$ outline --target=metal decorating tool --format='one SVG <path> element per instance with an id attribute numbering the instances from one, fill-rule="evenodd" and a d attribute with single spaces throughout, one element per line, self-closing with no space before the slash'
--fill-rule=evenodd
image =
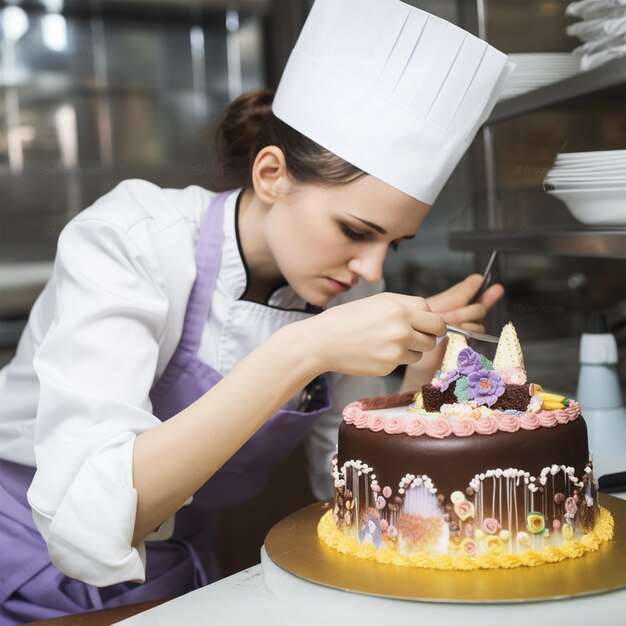
<path id="1" fill-rule="evenodd" d="M 477 302 L 481 295 L 484 293 L 491 283 L 491 269 L 497 255 L 498 251 L 497 249 L 494 249 L 491 254 L 489 261 L 483 274 L 483 279 L 481 285 L 472 299 L 470 303 L 474 303 Z"/>
<path id="2" fill-rule="evenodd" d="M 499 338 L 488 334 L 470 331 L 454 326 L 450 324 L 446 324 L 448 331 L 457 333 L 476 340 L 498 344 Z M 493 250 L 483 275 L 483 280 L 478 290 L 470 303 L 475 303 L 488 287 L 491 281 L 491 268 L 494 262 L 498 252 L 497 249 Z M 437 343 L 439 343 L 445 336 L 437 337 Z"/>
<path id="3" fill-rule="evenodd" d="M 473 339 L 480 341 L 495 343 L 497 344 L 499 342 L 499 338 L 488 334 L 471 331 L 466 330 L 455 326 L 450 324 L 446 324 L 448 331 L 460 334 Z"/>

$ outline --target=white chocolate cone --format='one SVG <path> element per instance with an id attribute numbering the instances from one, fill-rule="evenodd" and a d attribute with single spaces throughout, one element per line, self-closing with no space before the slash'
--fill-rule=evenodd
<path id="1" fill-rule="evenodd" d="M 465 336 L 452 332 L 450 332 L 448 336 L 448 341 L 441 368 L 441 373 L 446 373 L 457 368 L 457 358 L 460 351 L 468 346 Z"/>
<path id="2" fill-rule="evenodd" d="M 503 371 L 515 369 L 525 371 L 522 349 L 514 325 L 510 322 L 503 327 L 496 350 L 493 366 L 496 371 Z"/>

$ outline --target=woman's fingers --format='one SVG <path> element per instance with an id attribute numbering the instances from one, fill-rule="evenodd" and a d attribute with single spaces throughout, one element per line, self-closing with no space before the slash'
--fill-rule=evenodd
<path id="1" fill-rule="evenodd" d="M 410 337 L 413 350 L 431 350 L 434 346 L 436 337 L 445 335 L 447 330 L 445 320 L 437 313 L 431 311 L 426 300 L 420 297 L 410 296 L 399 294 L 385 294 L 392 298 L 395 303 L 402 307 L 397 311 L 402 311 L 411 328 L 414 332 L 414 336 Z"/>
<path id="2" fill-rule="evenodd" d="M 466 323 L 476 322 L 484 318 L 487 312 L 487 308 L 481 303 L 474 303 L 442 314 L 442 317 L 449 323 L 456 325 L 460 325 Z"/>
<path id="3" fill-rule="evenodd" d="M 413 313 L 408 321 L 415 333 L 420 336 L 423 341 L 425 340 L 427 344 L 426 350 L 432 349 L 436 343 L 436 338 L 445 335 L 447 331 L 446 321 L 438 314 L 430 312 L 421 312 L 418 314 Z"/>
<path id="4" fill-rule="evenodd" d="M 435 348 L 437 344 L 436 335 L 413 330 L 407 342 L 407 346 L 410 351 L 417 352 L 429 352 Z"/>
<path id="5" fill-rule="evenodd" d="M 440 312 L 444 312 L 453 310 L 468 304 L 479 290 L 482 283 L 482 276 L 479 274 L 473 274 L 468 276 L 462 281 L 458 283 L 441 293 L 432 296 L 427 299 L 428 304 L 433 311 Z"/>
<path id="6" fill-rule="evenodd" d="M 505 292 L 504 287 L 499 284 L 494 284 L 487 289 L 481 296 L 478 301 L 481 304 L 486 307 L 487 311 L 489 309 L 497 302 L 502 298 Z"/>
<path id="7" fill-rule="evenodd" d="M 409 350 L 405 359 L 402 364 L 405 365 L 411 365 L 417 363 L 421 360 L 423 356 L 423 352 L 419 351 L 411 351 Z"/>
<path id="8" fill-rule="evenodd" d="M 480 288 L 482 281 L 482 277 L 478 274 L 472 274 L 442 293 L 432 296 L 427 299 L 427 303 L 431 310 L 440 313 L 451 313 L 470 305 L 470 303 Z M 481 317 L 474 317 L 474 320 L 479 319 L 499 300 L 504 296 L 504 289 L 502 285 L 498 284 L 494 284 L 487 289 L 480 297 L 477 302 L 482 305 L 484 309 Z"/>

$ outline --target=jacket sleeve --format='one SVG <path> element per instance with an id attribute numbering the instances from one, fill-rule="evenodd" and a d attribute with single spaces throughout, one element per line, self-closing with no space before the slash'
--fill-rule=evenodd
<path id="1" fill-rule="evenodd" d="M 53 563 L 69 576 L 100 587 L 124 581 L 143 581 L 145 577 L 145 544 L 132 545 L 137 499 L 133 483 L 133 448 L 136 435 L 161 423 L 153 414 L 148 394 L 155 377 L 161 337 L 168 317 L 168 299 L 144 256 L 127 231 L 104 220 L 91 218 L 71 221 L 60 235 L 54 266 L 54 294 L 54 317 L 33 359 L 40 387 L 35 436 L 36 473 L 28 493 L 35 523 L 46 543 Z"/>

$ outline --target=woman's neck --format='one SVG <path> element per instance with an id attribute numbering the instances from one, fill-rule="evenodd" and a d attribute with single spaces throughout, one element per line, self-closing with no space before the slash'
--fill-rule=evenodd
<path id="1" fill-rule="evenodd" d="M 245 189 L 240 200 L 238 216 L 238 226 L 241 249 L 249 272 L 249 281 L 243 299 L 256 302 L 265 303 L 273 291 L 281 285 L 286 284 L 275 262 L 274 258 L 265 238 L 264 223 L 268 208 L 258 198 L 252 189 Z"/>

